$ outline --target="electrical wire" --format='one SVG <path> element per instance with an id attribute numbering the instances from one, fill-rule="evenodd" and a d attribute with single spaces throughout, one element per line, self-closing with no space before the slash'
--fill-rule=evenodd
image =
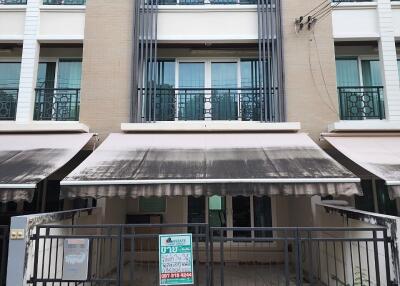
<path id="1" fill-rule="evenodd" d="M 320 90 L 318 87 L 317 82 L 315 78 L 311 62 L 311 43 L 309 43 L 313 40 L 311 38 L 309 39 L 308 52 L 308 60 L 310 72 L 312 79 L 314 85 L 317 91 L 318 95 L 321 99 L 323 103 L 327 106 L 329 110 L 331 110 L 334 114 L 339 115 L 338 111 L 331 105 L 332 103 L 330 99 L 328 103 L 326 100 L 321 94 Z M 323 76 L 324 85 L 328 95 L 328 98 L 330 98 L 330 95 L 328 91 L 325 78 L 323 73 L 321 69 L 320 71 Z M 317 49 L 318 57 L 319 60 L 319 53 Z"/>
<path id="2" fill-rule="evenodd" d="M 319 66 L 320 72 L 323 80 L 324 86 L 324 88 L 326 92 L 332 108 L 336 112 L 334 113 L 339 114 L 338 110 L 335 109 L 335 104 L 332 100 L 327 84 L 324 72 L 322 66 L 319 49 L 317 41 L 315 35 L 314 31 L 312 31 L 313 38 L 316 50 Z"/>

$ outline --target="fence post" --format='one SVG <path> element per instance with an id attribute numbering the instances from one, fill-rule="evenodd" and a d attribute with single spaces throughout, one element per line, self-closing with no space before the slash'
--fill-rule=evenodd
<path id="1" fill-rule="evenodd" d="M 213 286 L 214 284 L 214 257 L 213 244 L 214 240 L 213 236 L 213 232 L 212 228 L 208 225 L 206 226 L 210 236 L 209 248 L 210 254 L 210 275 L 209 280 L 210 278 L 210 284 L 208 285 Z"/>
<path id="2" fill-rule="evenodd" d="M 387 235 L 387 229 L 386 229 L 381 232 L 383 232 L 384 244 L 385 257 L 385 261 L 386 277 L 387 285 L 391 285 L 391 275 L 390 271 L 389 254 L 388 245 L 390 242 Z"/>
<path id="3" fill-rule="evenodd" d="M 301 240 L 299 230 L 299 228 L 296 228 L 295 233 L 295 253 L 296 259 L 295 257 L 296 265 L 296 286 L 301 286 L 302 284 L 302 276 L 301 253 Z"/>
<path id="4" fill-rule="evenodd" d="M 124 230 L 124 226 L 122 225 L 120 225 L 118 231 L 119 232 L 118 237 L 118 247 L 117 262 L 118 266 L 117 273 L 117 284 L 118 286 L 122 286 L 123 285 L 123 281 L 124 269 L 123 270 L 124 264 L 123 262 L 124 258 L 124 234 L 123 236 Z"/>

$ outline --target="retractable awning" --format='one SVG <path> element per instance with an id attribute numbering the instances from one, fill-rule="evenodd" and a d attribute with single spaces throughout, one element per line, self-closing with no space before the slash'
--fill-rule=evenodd
<path id="1" fill-rule="evenodd" d="M 0 135 L 0 202 L 17 201 L 32 201 L 34 195 L 34 191 L 38 183 L 45 179 L 58 170 L 74 157 L 88 142 L 93 135 L 89 134 L 16 134 L 12 135 Z"/>
<path id="2" fill-rule="evenodd" d="M 382 179 L 385 181 L 388 187 L 389 193 L 392 198 L 400 197 L 400 136 L 389 136 L 379 135 L 359 136 L 355 135 L 337 136 L 333 134 L 324 136 L 327 141 L 340 152 L 355 163 L 369 172 Z"/>
<path id="3" fill-rule="evenodd" d="M 335 161 L 324 152 L 305 134 L 259 133 L 192 133 L 156 134 L 112 134 L 79 166 L 61 182 L 62 196 L 67 198 L 84 197 L 125 197 L 154 196 L 249 195 L 272 195 L 276 194 L 295 195 L 311 195 L 315 194 L 328 195 L 348 195 L 359 194 L 358 179 L 350 172 Z"/>

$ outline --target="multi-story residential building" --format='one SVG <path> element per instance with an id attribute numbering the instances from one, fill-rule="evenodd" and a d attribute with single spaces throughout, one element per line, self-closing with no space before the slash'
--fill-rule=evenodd
<path id="1" fill-rule="evenodd" d="M 398 284 L 400 272 L 397 249 L 397 219 L 388 215 L 397 216 L 400 176 L 400 87 L 396 43 L 400 27 L 397 2 L 387 0 L 365 1 L 223 0 L 0 0 L 0 192 L 2 223 L 8 225 L 11 216 L 36 213 L 35 217 L 14 217 L 12 223 L 7 285 L 86 283 L 90 285 L 120 285 L 129 280 L 136 285 L 159 285 L 155 237 L 162 233 L 193 233 L 196 285 L 314 284 L 366 285 L 362 281 L 378 285 Z M 86 272 L 69 276 L 63 271 L 66 246 L 72 238 L 88 242 Z M 49 212 L 82 207 L 92 207 L 95 224 L 79 221 L 78 225 L 63 227 L 45 225 L 55 220 L 62 226 L 69 215 Z"/>

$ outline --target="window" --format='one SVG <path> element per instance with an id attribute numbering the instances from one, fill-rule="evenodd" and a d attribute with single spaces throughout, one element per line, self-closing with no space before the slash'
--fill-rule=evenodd
<path id="1" fill-rule="evenodd" d="M 244 197 L 239 196 L 239 197 L 232 197 L 233 223 L 233 227 L 272 227 L 271 202 L 270 198 L 266 196 L 260 197 Z M 272 236 L 272 231 L 254 231 L 254 237 L 268 237 Z M 253 236 L 251 232 L 239 231 L 241 232 L 234 232 L 234 236 L 249 237 Z"/>
<path id="2" fill-rule="evenodd" d="M 352 58 L 337 58 L 336 61 L 337 83 L 337 87 L 347 87 L 349 86 L 356 87 L 361 85 L 366 86 L 382 86 L 381 72 L 380 61 L 373 59 L 360 59 L 356 57 Z"/>
<path id="3" fill-rule="evenodd" d="M 336 59 L 337 86 L 339 87 L 354 86 L 360 86 L 358 60 L 357 58 L 344 58 L 342 59 Z"/>
<path id="4" fill-rule="evenodd" d="M 147 115 L 148 120 L 165 121 L 173 121 L 175 118 L 175 89 L 174 91 L 175 83 L 175 60 L 159 60 L 157 63 L 157 92 L 156 96 L 147 96 L 147 102 L 146 100 L 147 107 L 145 108 Z M 149 62 L 148 69 L 148 78 L 155 78 L 149 75 L 154 70 L 150 69 L 150 63 Z M 146 108 L 150 106 L 155 108 Z M 150 84 L 147 86 L 151 86 Z"/>
<path id="5" fill-rule="evenodd" d="M 205 86 L 205 63 L 189 63 L 183 62 L 179 64 L 179 88 L 180 88 L 178 100 L 179 104 L 179 118 L 187 120 L 204 120 L 204 91 L 198 89 L 203 89 Z"/>
<path id="6" fill-rule="evenodd" d="M 213 196 L 208 198 L 208 200 L 204 197 L 197 198 L 193 197 L 188 197 L 188 223 L 208 223 L 212 227 L 272 227 L 272 209 L 271 200 L 268 196 L 258 197 L 253 196 L 249 197 L 238 196 L 236 197 L 229 197 Z M 240 231 L 233 232 L 233 236 L 248 237 L 271 237 L 273 232 L 269 231 Z M 230 213 L 232 215 L 226 215 Z M 206 216 L 208 213 L 208 219 Z"/>
<path id="7" fill-rule="evenodd" d="M 20 63 L 12 62 L 0 62 L 0 88 L 15 89 L 13 88 L 18 89 L 19 85 L 21 64 Z"/>
<path id="8" fill-rule="evenodd" d="M 78 59 L 61 59 L 57 62 L 43 62 L 39 63 L 37 81 L 37 88 L 50 88 L 73 89 L 79 89 L 81 85 L 82 60 Z"/>
<path id="9" fill-rule="evenodd" d="M 165 197 L 157 198 L 159 197 L 144 198 L 146 197 L 140 197 L 139 200 L 139 209 L 140 213 L 160 213 L 165 212 L 166 208 L 166 201 Z"/>

